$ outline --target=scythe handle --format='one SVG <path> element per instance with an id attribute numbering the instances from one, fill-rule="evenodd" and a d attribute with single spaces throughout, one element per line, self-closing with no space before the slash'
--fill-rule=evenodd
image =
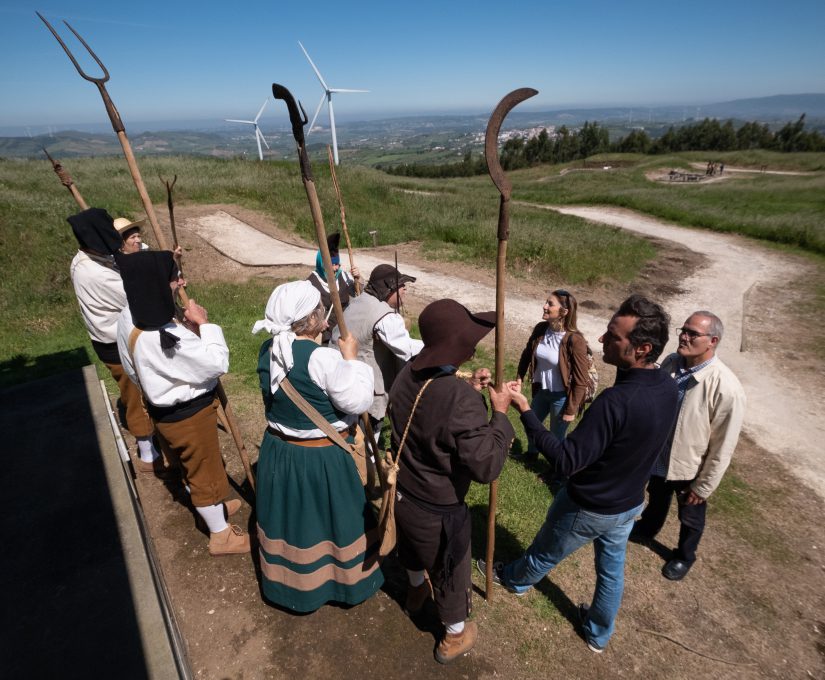
<path id="1" fill-rule="evenodd" d="M 531 88 L 520 88 L 509 93 L 498 103 L 489 120 L 485 137 L 485 153 L 489 174 L 500 194 L 500 200 L 497 236 L 498 240 L 496 275 L 495 379 L 496 388 L 501 389 L 504 379 L 505 325 L 504 318 L 506 253 L 509 236 L 509 203 L 511 192 L 511 185 L 503 170 L 498 157 L 498 137 L 501 126 L 505 117 L 517 104 L 539 93 Z M 495 518 L 498 489 L 498 483 L 495 479 L 490 485 L 489 493 L 485 585 L 485 600 L 492 601 L 493 570 L 495 541 Z"/>

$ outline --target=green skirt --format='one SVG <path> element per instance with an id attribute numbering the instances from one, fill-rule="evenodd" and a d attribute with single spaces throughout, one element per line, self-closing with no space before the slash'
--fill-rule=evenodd
<path id="1" fill-rule="evenodd" d="M 266 431 L 260 450 L 258 465 L 256 509 L 264 596 L 269 600 L 285 608 L 301 612 L 313 611 L 329 601 L 354 604 L 364 601 L 379 589 L 384 580 L 378 562 L 378 545 L 375 517 L 365 495 L 355 464 L 350 455 L 336 446 L 314 448 L 292 445 Z"/>

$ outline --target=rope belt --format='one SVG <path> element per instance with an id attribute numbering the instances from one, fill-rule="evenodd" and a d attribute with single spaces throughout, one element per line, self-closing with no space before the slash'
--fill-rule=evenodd
<path id="1" fill-rule="evenodd" d="M 271 434 L 288 443 L 298 446 L 312 448 L 317 448 L 335 445 L 335 443 L 328 437 L 305 439 L 295 437 L 287 435 L 268 426 L 266 431 Z M 344 437 L 352 433 L 351 428 L 347 428 L 338 432 Z"/>

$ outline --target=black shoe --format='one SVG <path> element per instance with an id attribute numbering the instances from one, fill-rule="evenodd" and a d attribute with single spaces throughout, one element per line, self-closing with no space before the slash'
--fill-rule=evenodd
<path id="1" fill-rule="evenodd" d="M 503 572 L 504 566 L 503 562 L 493 562 L 492 579 L 493 583 L 505 588 L 509 592 L 521 597 L 527 594 L 529 589 L 519 593 L 503 583 Z M 478 559 L 476 565 L 479 572 L 486 578 L 486 561 L 483 559 Z"/>
<path id="2" fill-rule="evenodd" d="M 589 649 L 595 653 L 600 654 L 604 652 L 604 647 L 601 647 L 594 642 L 588 639 L 584 628 L 587 618 L 589 610 L 589 606 L 583 603 L 578 605 L 577 612 L 578 612 L 579 622 L 582 628 L 582 633 Z"/>
<path id="3" fill-rule="evenodd" d="M 662 570 L 663 577 L 673 581 L 680 581 L 687 575 L 691 568 L 692 564 L 679 559 L 672 559 L 665 564 Z"/>

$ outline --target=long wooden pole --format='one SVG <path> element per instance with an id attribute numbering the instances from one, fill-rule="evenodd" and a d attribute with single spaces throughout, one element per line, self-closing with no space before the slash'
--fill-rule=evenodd
<path id="1" fill-rule="evenodd" d="M 43 148 L 44 152 L 51 163 L 54 171 L 57 175 L 61 182 L 69 191 L 82 211 L 90 208 L 81 195 L 69 173 L 65 170 L 60 162 L 51 157 L 47 150 Z"/>
<path id="2" fill-rule="evenodd" d="M 330 171 L 332 180 L 336 193 L 340 211 L 342 228 L 346 243 L 351 271 L 355 267 L 351 242 L 346 222 L 345 207 L 343 201 L 342 195 L 335 171 L 335 165 L 331 147 L 327 146 Z M 356 296 L 361 294 L 361 285 L 359 279 L 355 279 L 355 288 Z"/>

